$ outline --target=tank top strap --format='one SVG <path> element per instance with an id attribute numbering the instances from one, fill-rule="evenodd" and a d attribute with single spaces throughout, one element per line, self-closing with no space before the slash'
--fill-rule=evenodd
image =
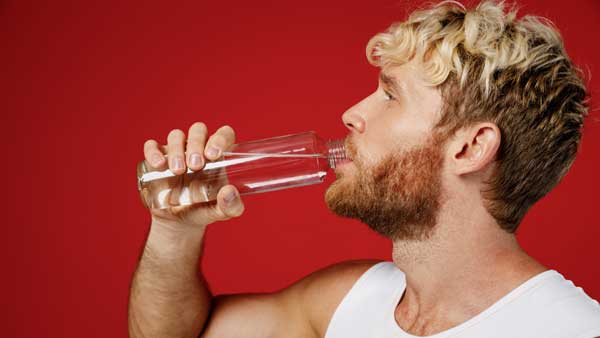
<path id="1" fill-rule="evenodd" d="M 404 291 L 406 283 L 404 274 L 393 262 L 385 261 L 374 265 L 361 275 L 340 303 L 333 315 L 324 338 L 348 338 L 381 337 L 381 329 L 385 327 L 385 323 L 389 316 L 393 316 L 393 312 L 398 300 Z"/>

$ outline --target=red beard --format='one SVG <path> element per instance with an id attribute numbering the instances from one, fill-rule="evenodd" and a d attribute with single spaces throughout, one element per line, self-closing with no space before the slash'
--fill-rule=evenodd
<path id="1" fill-rule="evenodd" d="M 424 145 L 405 151 L 392 152 L 372 168 L 364 166 L 357 155 L 355 146 L 348 138 L 346 148 L 357 170 L 353 176 L 346 179 L 343 174 L 328 188 L 325 197 L 328 208 L 340 216 L 358 219 L 380 234 L 393 240 L 422 240 L 429 237 L 435 225 L 441 202 L 441 173 L 443 161 L 440 137 L 432 136 Z"/>

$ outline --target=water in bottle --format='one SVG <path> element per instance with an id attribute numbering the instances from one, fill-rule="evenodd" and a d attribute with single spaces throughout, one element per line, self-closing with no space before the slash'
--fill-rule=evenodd
<path id="1" fill-rule="evenodd" d="M 143 160 L 137 167 L 137 175 L 138 189 L 145 207 L 159 209 L 212 201 L 221 187 L 228 184 L 235 185 L 241 195 L 278 190 L 323 182 L 328 170 L 345 161 L 346 153 L 343 140 L 335 140 L 325 141 L 314 132 L 301 133 L 241 143 L 234 145 L 225 151 L 219 160 L 206 163 L 202 170 L 194 171 L 188 168 L 186 174 L 174 175 L 170 170 L 160 171 L 149 171 Z"/>

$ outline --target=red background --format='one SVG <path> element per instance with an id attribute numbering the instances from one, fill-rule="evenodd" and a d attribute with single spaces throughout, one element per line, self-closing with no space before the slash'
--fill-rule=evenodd
<path id="1" fill-rule="evenodd" d="M 212 131 L 226 123 L 236 128 L 238 142 L 310 130 L 329 138 L 345 136 L 341 113 L 376 88 L 377 69 L 367 64 L 363 51 L 369 38 L 403 16 L 415 3 L 403 1 L 304 1 L 298 2 L 192 1 L 162 2 L 90 1 L 54 2 L 0 1 L 1 87 L 5 158 L 2 173 L 8 184 L 2 232 L 3 277 L 5 337 L 125 337 L 128 286 L 149 226 L 149 215 L 139 200 L 134 177 L 136 162 L 142 159 L 142 142 L 153 137 L 164 143 L 168 132 L 177 127 L 185 130 L 195 121 L 204 121 Z M 244 217 L 208 227 L 203 268 L 214 293 L 261 292 L 277 290 L 315 270 L 335 262 L 359 258 L 390 259 L 391 244 L 356 221 L 338 218 L 328 211 L 322 198 L 331 176 L 325 184 L 245 197 L 246 209 Z M 600 300 L 598 195 L 600 188 L 596 173 L 600 143 L 600 126 L 597 116 L 587 121 L 580 154 L 571 172 L 559 186 L 531 210 L 517 236 L 530 254 L 584 288 L 589 295 Z M 536 13 L 550 18 L 560 27 L 573 60 L 594 75 L 588 83 L 593 96 L 600 90 L 600 58 L 598 42 L 600 27 L 600 3 L 594 0 L 578 1 L 572 7 L 561 1 L 522 1 L 520 13 Z"/>

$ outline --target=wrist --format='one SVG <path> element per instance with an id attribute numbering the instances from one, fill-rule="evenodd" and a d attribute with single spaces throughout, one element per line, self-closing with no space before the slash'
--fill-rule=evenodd
<path id="1" fill-rule="evenodd" d="M 199 233 L 203 233 L 205 229 L 208 224 L 189 224 L 175 219 L 171 219 L 160 217 L 161 216 L 152 215 L 151 222 L 151 229 L 155 229 L 166 235 L 171 236 L 198 236 Z"/>
<path id="2" fill-rule="evenodd" d="M 201 251 L 206 226 L 187 227 L 175 224 L 164 223 L 159 221 L 153 220 L 151 224 L 146 246 L 146 250 L 150 252 L 153 256 L 157 256 L 161 258 L 172 259 L 183 258 L 185 257 L 198 259 Z"/>

